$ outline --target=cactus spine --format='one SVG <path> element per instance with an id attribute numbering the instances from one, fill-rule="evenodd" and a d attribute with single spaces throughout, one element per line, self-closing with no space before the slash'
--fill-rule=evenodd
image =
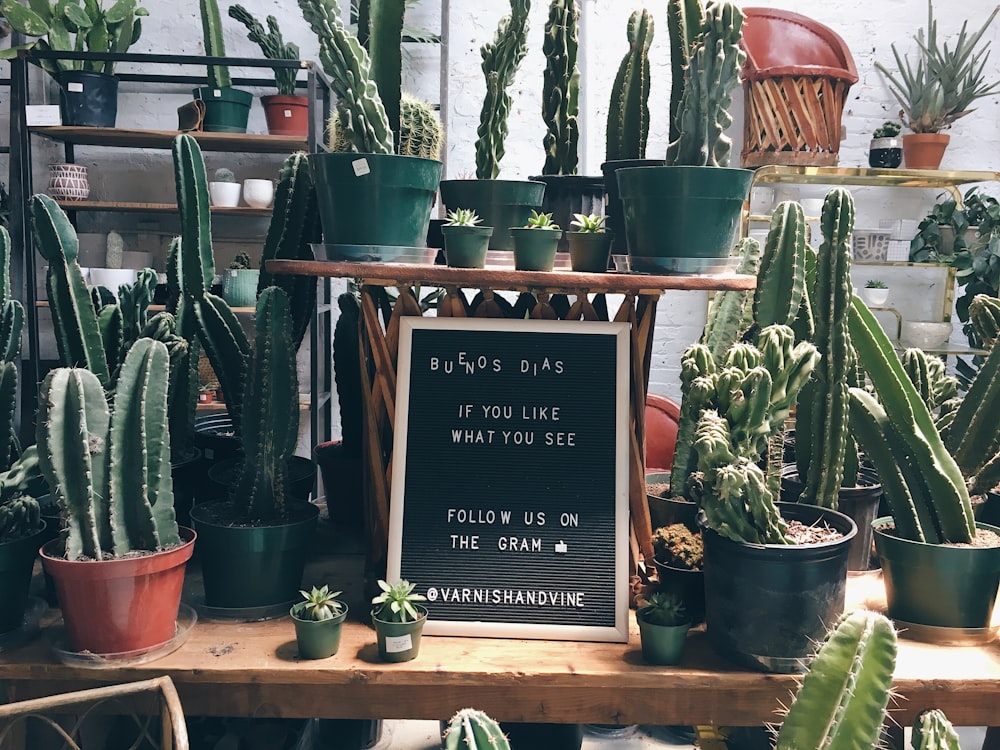
<path id="1" fill-rule="evenodd" d="M 527 51 L 526 41 L 531 0 L 510 0 L 511 12 L 500 20 L 492 42 L 484 44 L 481 49 L 482 62 L 481 67 L 485 77 L 486 93 L 481 111 L 476 144 L 476 175 L 478 179 L 496 179 L 500 171 L 500 164 L 505 152 L 504 144 L 508 131 L 508 119 L 512 102 L 508 90 Z"/>
<path id="2" fill-rule="evenodd" d="M 606 161 L 644 158 L 649 125 L 648 101 L 650 86 L 650 65 L 648 55 L 654 32 L 653 17 L 644 9 L 632 13 L 627 26 L 629 49 L 620 64 L 612 90 L 606 133 Z"/>
<path id="3" fill-rule="evenodd" d="M 921 712 L 915 722 L 911 738 L 911 744 L 914 750 L 961 750 L 959 737 L 953 726 L 940 709 L 931 709 Z"/>
<path id="4" fill-rule="evenodd" d="M 445 733 L 445 750 L 510 750 L 509 744 L 497 722 L 481 711 L 473 708 L 466 708 L 457 712 L 451 719 Z"/>
<path id="5" fill-rule="evenodd" d="M 339 16 L 339 9 L 329 0 L 298 0 L 304 17 L 318 38 L 320 46 L 320 60 L 325 71 L 331 80 L 331 86 L 337 96 L 338 119 L 338 131 L 356 152 L 390 154 L 394 152 L 392 130 L 375 80 L 372 76 L 370 58 L 357 39 L 346 30 Z"/>
<path id="6" fill-rule="evenodd" d="M 397 150 L 400 155 L 439 160 L 443 136 L 441 122 L 432 105 L 404 92 L 400 101 L 399 145 Z"/>
<path id="7" fill-rule="evenodd" d="M 851 420 L 852 432 L 878 469 L 883 482 L 883 491 L 891 506 L 897 532 L 905 538 L 932 543 L 949 542 L 969 542 L 975 534 L 975 524 L 968 492 L 959 466 L 946 448 L 926 406 L 913 386 L 883 329 L 861 300 L 854 297 L 850 313 L 850 334 L 859 358 L 881 402 L 881 405 L 859 388 L 851 390 Z M 891 477 L 899 469 L 899 463 L 910 473 L 910 477 Z"/>
<path id="8" fill-rule="evenodd" d="M 729 166 L 732 143 L 724 133 L 732 122 L 728 109 L 731 103 L 731 92 L 737 84 L 746 53 L 739 46 L 742 35 L 743 15 L 739 7 L 726 0 L 708 3 L 700 35 L 690 57 L 684 80 L 684 89 L 680 106 L 675 119 L 680 135 L 669 144 L 666 163 L 673 165 L 710 166 Z"/>
<path id="9" fill-rule="evenodd" d="M 669 119 L 669 142 L 676 141 L 680 134 L 677 119 L 681 104 L 685 84 L 684 77 L 690 62 L 691 53 L 704 20 L 705 10 L 701 0 L 668 0 L 668 30 L 670 41 L 671 71 L 671 85 Z"/>
<path id="10" fill-rule="evenodd" d="M 579 130 L 578 117 L 579 95 L 579 71 L 577 66 L 579 10 L 575 0 L 552 0 L 545 29 L 543 47 L 546 63 L 543 78 L 543 95 L 542 116 L 547 128 L 542 144 L 546 155 L 542 175 L 568 175 L 577 174 Z"/>
<path id="11" fill-rule="evenodd" d="M 298 389 L 289 299 L 283 290 L 272 287 L 263 292 L 258 299 L 255 318 L 256 324 L 255 352 L 248 373 L 241 434 L 244 460 L 240 475 L 231 496 L 247 518 L 254 520 L 279 518 L 284 515 L 288 459 L 293 455 L 297 439 L 299 416 L 297 405 Z"/>
<path id="12" fill-rule="evenodd" d="M 891 621 L 879 614 L 861 610 L 844 614 L 828 636 L 811 662 L 810 666 L 782 723 L 775 746 L 776 750 L 797 750 L 804 748 L 872 748 L 878 746 L 881 727 L 885 718 L 897 653 L 897 637 Z"/>
<path id="13" fill-rule="evenodd" d="M 848 191 L 836 188 L 828 193 L 822 211 L 821 228 L 824 239 L 818 252 L 815 295 L 811 295 L 815 324 L 814 342 L 821 358 L 810 382 L 804 389 L 800 404 L 807 398 L 811 400 L 810 408 L 798 413 L 805 418 L 796 420 L 796 448 L 799 475 L 804 485 L 801 501 L 836 509 L 841 485 L 844 480 L 845 450 L 857 451 L 852 441 L 848 441 L 849 396 L 848 383 L 852 349 L 848 320 L 853 292 L 850 276 L 850 237 L 853 230 L 855 212 L 853 199 Z M 798 441 L 804 435 L 809 437 L 803 446 Z M 855 476 L 847 477 L 853 487 Z"/>
<path id="14" fill-rule="evenodd" d="M 221 17 L 217 0 L 199 0 L 205 51 L 206 55 L 212 57 L 222 57 L 226 56 Z M 215 65 L 208 68 L 209 83 L 211 88 L 224 88 L 231 87 L 231 76 L 227 66 Z"/>

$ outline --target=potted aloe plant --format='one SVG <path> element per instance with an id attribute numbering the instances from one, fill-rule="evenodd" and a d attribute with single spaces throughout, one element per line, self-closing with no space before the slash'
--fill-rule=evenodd
<path id="1" fill-rule="evenodd" d="M 276 86 L 279 94 L 261 97 L 269 134 L 287 136 L 306 137 L 308 133 L 308 98 L 295 94 L 298 69 L 294 67 L 274 68 Z M 246 26 L 248 39 L 258 45 L 267 59 L 276 60 L 297 61 L 300 56 L 299 46 L 285 41 L 274 16 L 268 15 L 266 19 L 267 29 L 241 4 L 229 6 L 228 15 Z"/>
<path id="2" fill-rule="evenodd" d="M 327 585 L 320 587 L 313 586 L 310 591 L 300 590 L 303 600 L 292 606 L 289 612 L 294 624 L 298 649 L 300 657 L 307 659 L 320 659 L 335 655 L 339 648 L 342 626 L 348 614 L 348 606 L 338 599 L 342 592 L 338 591 L 332 592 Z"/>
<path id="3" fill-rule="evenodd" d="M 646 599 L 639 600 L 636 612 L 636 618 L 639 625 L 642 653 L 646 662 L 657 665 L 674 665 L 680 662 L 684 649 L 688 632 L 692 624 L 692 619 L 688 614 L 680 597 L 673 593 L 658 591 L 652 594 Z"/>
<path id="4" fill-rule="evenodd" d="M 208 132 L 222 132 L 245 133 L 253 98 L 251 93 L 234 88 L 228 66 L 219 64 L 208 65 L 208 86 L 195 88 L 193 92 L 195 99 L 203 102 L 205 109 L 202 129 Z M 220 12 L 217 0 L 199 0 L 205 52 L 208 57 L 225 57 L 226 53 Z"/>
<path id="5" fill-rule="evenodd" d="M 493 232 L 493 227 L 479 226 L 483 220 L 471 209 L 456 209 L 448 212 L 446 221 L 441 228 L 444 239 L 446 260 L 449 266 L 463 268 L 484 268 L 489 240 Z"/>
<path id="6" fill-rule="evenodd" d="M 481 47 L 482 69 L 485 77 L 486 91 L 481 110 L 475 145 L 476 179 L 442 180 L 440 187 L 442 199 L 448 209 L 471 208 L 495 229 L 490 241 L 490 250 L 512 250 L 515 243 L 509 228 L 524 226 L 531 211 L 541 209 L 546 184 L 537 181 L 499 179 L 501 161 L 505 153 L 505 140 L 508 133 L 508 119 L 513 101 L 508 91 L 527 52 L 526 43 L 530 0 L 510 0 L 510 13 L 500 20 L 493 40 Z"/>
<path id="7" fill-rule="evenodd" d="M 565 233 L 572 269 L 576 271 L 602 273 L 607 271 L 610 258 L 612 237 L 605 229 L 606 217 L 595 214 L 584 215 L 577 212 L 569 225 L 575 228 Z"/>
<path id="8" fill-rule="evenodd" d="M 428 616 L 428 609 L 419 602 L 426 601 L 426 597 L 414 592 L 416 585 L 404 579 L 399 579 L 390 584 L 384 580 L 377 581 L 382 592 L 372 599 L 371 619 L 376 632 L 379 655 L 382 660 L 388 662 L 404 662 L 416 658 L 419 652 L 422 630 Z"/>
<path id="9" fill-rule="evenodd" d="M 542 213 L 532 210 L 524 227 L 513 227 L 509 230 L 514 240 L 514 261 L 516 270 L 541 271 L 549 271 L 553 269 L 559 242 L 562 232 L 558 224 L 553 221 L 551 213 Z"/>
<path id="10" fill-rule="evenodd" d="M 23 4 L 15 0 L 3 0 L 0 9 L 12 28 L 24 35 L 40 38 L 32 44 L 0 51 L 0 59 L 10 59 L 27 47 L 45 51 L 68 52 L 123 53 L 139 39 L 142 30 L 141 19 L 149 13 L 134 0 L 118 0 L 105 9 L 102 2 L 90 0 L 81 4 L 79 0 L 44 0 Z M 39 64 L 59 83 L 62 109 L 62 125 L 114 127 L 117 113 L 118 78 L 114 75 L 115 63 L 111 61 L 44 59 Z"/>

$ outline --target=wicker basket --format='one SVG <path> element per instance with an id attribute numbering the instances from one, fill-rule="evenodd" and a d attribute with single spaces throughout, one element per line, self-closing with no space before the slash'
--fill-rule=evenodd
<path id="1" fill-rule="evenodd" d="M 771 8 L 744 8 L 745 18 L 743 45 L 748 58 L 743 70 L 745 106 L 742 166 L 750 168 L 773 164 L 784 165 L 834 166 L 838 163 L 841 137 L 841 120 L 849 89 L 858 79 L 852 56 L 840 36 L 827 27 L 799 14 Z"/>

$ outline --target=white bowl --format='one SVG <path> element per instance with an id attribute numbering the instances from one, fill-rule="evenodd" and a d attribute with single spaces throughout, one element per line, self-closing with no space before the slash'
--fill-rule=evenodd
<path id="1" fill-rule="evenodd" d="M 952 322 L 903 321 L 901 329 L 900 342 L 903 346 L 927 350 L 941 349 L 945 347 L 953 330 Z"/>
<path id="2" fill-rule="evenodd" d="M 250 206 L 256 208 L 266 208 L 270 206 L 273 200 L 274 194 L 274 184 L 271 180 L 259 179 L 245 179 L 243 185 L 243 200 Z"/>

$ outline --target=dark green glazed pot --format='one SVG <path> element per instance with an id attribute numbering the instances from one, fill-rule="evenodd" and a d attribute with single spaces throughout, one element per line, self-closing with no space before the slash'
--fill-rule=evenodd
<path id="1" fill-rule="evenodd" d="M 487 180 L 445 180 L 440 183 L 441 196 L 447 211 L 463 208 L 474 210 L 482 219 L 484 225 L 495 227 L 488 248 L 492 250 L 513 250 L 513 240 L 507 228 L 524 226 L 532 210 L 539 210 L 542 206 L 545 189 L 545 183 L 533 181 Z"/>
<path id="2" fill-rule="evenodd" d="M 417 621 L 408 621 L 404 623 L 381 620 L 372 611 L 371 619 L 376 632 L 378 650 L 380 658 L 386 662 L 403 662 L 415 659 L 418 655 L 423 627 L 427 619 L 427 609 L 419 605 L 414 605 L 421 616 Z"/>
<path id="3" fill-rule="evenodd" d="M 565 234 L 568 244 L 572 270 L 583 272 L 603 273 L 607 271 L 611 252 L 611 235 L 606 232 L 592 233 L 567 231 Z"/>
<path id="4" fill-rule="evenodd" d="M 38 550 L 44 539 L 45 526 L 43 521 L 43 527 L 33 534 L 16 540 L 0 543 L 0 620 L 0 634 L 15 630 L 22 625 L 26 609 L 32 572 Z"/>
<path id="5" fill-rule="evenodd" d="M 310 503 L 295 501 L 288 505 L 292 521 L 265 526 L 237 526 L 219 516 L 218 512 L 225 503 L 220 501 L 196 505 L 191 511 L 191 518 L 198 535 L 198 549 L 201 562 L 206 605 L 214 608 L 229 609 L 247 609 L 270 606 L 295 600 L 301 587 L 301 581 L 318 515 L 318 507 Z"/>
<path id="6" fill-rule="evenodd" d="M 325 243 L 329 245 L 425 247 L 432 205 L 440 178 L 442 163 L 434 160 L 389 154 L 319 153 L 307 156 L 313 174 Z"/>
<path id="7" fill-rule="evenodd" d="M 340 615 L 328 620 L 317 621 L 299 618 L 296 614 L 296 607 L 293 606 L 289 612 L 294 624 L 299 655 L 305 659 L 320 659 L 327 658 L 336 654 L 339 648 L 343 624 L 346 619 L 348 612 L 346 606 Z"/>
<path id="8" fill-rule="evenodd" d="M 640 636 L 643 658 L 647 663 L 657 665 L 675 665 L 680 662 L 686 642 L 687 633 L 691 627 L 690 623 L 674 626 L 659 625 L 648 622 L 639 614 L 637 620 L 640 632 Z"/>
<path id="9" fill-rule="evenodd" d="M 445 225 L 440 228 L 444 239 L 444 247 L 447 263 L 450 267 L 463 268 L 484 268 L 490 239 L 493 233 L 493 228 L 488 226 L 453 226 Z"/>
<path id="10" fill-rule="evenodd" d="M 874 520 L 873 529 L 876 549 L 882 568 L 886 591 L 889 617 L 900 622 L 937 627 L 976 629 L 989 627 L 1000 581 L 1000 547 L 953 546 L 916 542 L 900 538 L 889 533 L 893 523 L 890 516 Z M 976 527 L 1000 533 L 1000 528 L 977 522 Z"/>
<path id="11" fill-rule="evenodd" d="M 633 270 L 656 272 L 677 270 L 679 266 L 664 259 L 722 259 L 728 257 L 739 235 L 741 212 L 748 197 L 753 174 L 752 170 L 713 167 L 663 166 L 624 168 L 616 172 L 624 213 L 625 236 Z"/>
<path id="12" fill-rule="evenodd" d="M 207 132 L 217 132 L 246 133 L 248 120 L 253 98 L 251 93 L 230 87 L 214 88 L 208 86 L 194 89 L 193 96 L 203 101 L 205 105 L 205 114 L 202 129 Z"/>
<path id="13" fill-rule="evenodd" d="M 514 227 L 509 230 L 514 239 L 514 261 L 516 270 L 537 271 L 552 271 L 562 231 Z"/>

